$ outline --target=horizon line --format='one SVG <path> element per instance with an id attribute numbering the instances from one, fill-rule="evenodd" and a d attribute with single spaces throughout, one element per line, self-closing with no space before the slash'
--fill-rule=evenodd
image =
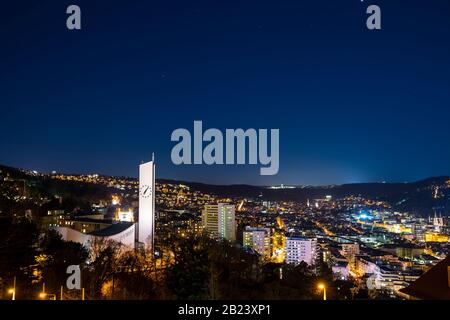
<path id="1" fill-rule="evenodd" d="M 355 182 L 340 183 L 318 184 L 293 184 L 279 183 L 267 185 L 262 185 L 246 183 L 230 183 L 224 184 L 212 183 L 188 180 L 185 180 L 177 178 L 156 178 L 156 180 L 168 180 L 177 182 L 192 183 L 215 186 L 236 186 L 241 185 L 257 187 L 263 187 L 267 188 L 277 186 L 283 186 L 295 188 L 304 187 L 322 187 L 339 186 L 357 184 L 411 184 L 416 183 L 427 180 L 438 178 L 445 178 L 450 179 L 450 175 L 437 175 L 435 176 L 430 176 L 416 180 L 412 181 L 405 181 L 401 182 L 395 181 L 377 181 Z M 0 163 L 0 167 L 4 167 L 22 171 L 35 172 L 39 174 L 49 175 L 50 176 L 53 174 L 72 175 L 76 175 L 80 176 L 85 175 L 93 175 L 95 174 L 100 176 L 133 179 L 138 179 L 138 177 L 129 176 L 123 175 L 115 175 L 100 173 L 75 173 L 59 172 L 55 171 L 49 172 L 40 171 L 6 165 Z"/>

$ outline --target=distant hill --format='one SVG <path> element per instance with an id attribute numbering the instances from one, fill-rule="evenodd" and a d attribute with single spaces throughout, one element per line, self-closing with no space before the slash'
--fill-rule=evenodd
<path id="1" fill-rule="evenodd" d="M 260 198 L 270 201 L 293 201 L 304 202 L 308 199 L 318 199 L 330 195 L 334 198 L 340 198 L 352 195 L 375 200 L 381 200 L 389 203 L 398 211 L 409 211 L 422 216 L 428 216 L 435 211 L 444 215 L 450 215 L 450 176 L 440 176 L 409 183 L 360 183 L 325 186 L 301 186 L 289 189 L 273 189 L 261 186 L 243 185 L 215 185 L 193 182 L 163 179 L 158 179 L 157 183 L 185 184 L 194 190 L 231 198 L 242 197 Z M 76 198 L 84 196 L 95 200 L 96 195 L 107 193 L 107 188 L 103 186 L 38 178 L 34 176 L 33 172 L 0 165 L 0 177 L 7 175 L 15 179 L 21 179 L 33 182 L 44 193 L 56 193 L 70 195 Z M 134 180 L 135 178 L 128 178 Z"/>
<path id="2" fill-rule="evenodd" d="M 188 182 L 164 179 L 158 180 L 165 183 L 181 183 L 186 185 L 195 190 L 212 193 L 225 197 L 251 197 L 255 198 L 259 197 L 271 201 L 295 201 L 304 202 L 310 200 L 323 198 L 329 194 L 334 198 L 341 198 L 352 195 L 375 200 L 381 200 L 390 203 L 396 210 L 413 212 L 420 215 L 426 216 L 433 213 L 435 210 L 443 215 L 449 215 L 450 211 L 450 184 L 446 183 L 450 181 L 450 177 L 446 176 L 440 176 L 426 179 L 410 183 L 361 183 L 325 186 L 311 186 L 299 187 L 288 189 L 273 189 L 266 187 L 246 185 L 214 185 L 192 182 Z M 438 198 L 434 197 L 437 188 Z"/>

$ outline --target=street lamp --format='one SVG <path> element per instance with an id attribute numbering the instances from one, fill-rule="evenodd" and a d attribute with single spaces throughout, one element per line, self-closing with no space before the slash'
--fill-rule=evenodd
<path id="1" fill-rule="evenodd" d="M 51 300 L 56 300 L 56 294 L 50 294 L 45 292 L 45 281 L 43 284 L 43 288 L 41 294 L 40 292 L 39 297 L 42 299 L 47 299 L 45 298 L 50 297 Z"/>
<path id="2" fill-rule="evenodd" d="M 16 277 L 14 277 L 13 286 L 13 288 L 8 291 L 10 295 L 11 294 L 12 296 L 12 300 L 15 300 L 16 288 Z"/>
<path id="3" fill-rule="evenodd" d="M 321 283 L 318 286 L 319 289 L 322 290 L 323 290 L 323 300 L 327 300 L 326 293 L 326 288 L 325 284 Z"/>
<path id="4" fill-rule="evenodd" d="M 56 300 L 56 294 L 51 294 L 43 292 L 41 293 L 40 293 L 39 297 L 42 299 L 46 299 L 48 296 L 50 299 L 51 300 Z"/>

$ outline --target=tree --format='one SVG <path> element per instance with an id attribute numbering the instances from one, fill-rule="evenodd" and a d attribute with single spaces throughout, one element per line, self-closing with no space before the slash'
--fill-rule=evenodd
<path id="1" fill-rule="evenodd" d="M 121 252 L 122 248 L 120 244 L 114 241 L 103 238 L 99 238 L 95 237 L 90 243 L 90 250 L 89 263 L 83 271 L 82 276 L 84 280 L 85 286 L 89 293 L 92 299 L 99 299 L 103 298 L 102 289 L 105 284 L 112 279 L 116 266 L 118 265 L 117 260 Z"/>
<path id="2" fill-rule="evenodd" d="M 225 240 L 212 242 L 209 251 L 209 257 L 210 271 L 212 275 L 210 283 L 210 288 L 214 288 L 214 290 L 209 290 L 215 294 L 210 298 L 219 299 L 256 299 L 260 298 L 261 290 L 262 270 L 262 263 L 259 256 L 231 244 Z"/>
<path id="3" fill-rule="evenodd" d="M 150 299 L 155 299 L 160 296 L 157 284 L 153 276 L 155 271 L 153 258 L 145 252 L 128 250 L 119 256 L 110 285 L 109 295 L 114 299 L 131 299 L 135 300 Z"/>
<path id="4" fill-rule="evenodd" d="M 20 218 L 16 219 L 10 218 L 0 219 L 0 278 L 4 284 L 12 283 L 13 277 L 16 277 L 17 285 L 21 290 L 21 296 L 17 298 L 26 298 L 31 294 L 30 289 L 33 278 L 32 269 L 34 262 L 34 258 L 36 251 L 36 247 L 38 236 L 37 229 L 33 222 L 26 218 Z"/>
<path id="5" fill-rule="evenodd" d="M 61 236 L 56 230 L 49 229 L 42 238 L 40 246 L 42 252 L 35 258 L 40 272 L 40 279 L 46 283 L 46 287 L 50 290 L 55 291 L 59 290 L 60 286 L 65 285 L 68 276 L 66 272 L 68 266 L 73 265 L 80 265 L 80 269 L 84 265 L 89 255 L 88 250 L 79 243 L 63 241 Z"/>
<path id="6" fill-rule="evenodd" d="M 208 258 L 209 252 L 210 240 L 203 236 L 201 237 L 192 237 L 175 239 L 171 246 L 171 250 L 174 256 L 174 263 L 168 267 L 166 274 L 166 286 L 170 294 L 176 299 L 191 300 L 205 299 L 209 297 L 209 283 L 211 276 Z"/>

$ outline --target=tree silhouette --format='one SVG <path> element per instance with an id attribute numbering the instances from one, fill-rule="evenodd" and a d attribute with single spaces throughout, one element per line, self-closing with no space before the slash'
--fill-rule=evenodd
<path id="1" fill-rule="evenodd" d="M 56 230 L 49 229 L 42 238 L 40 244 L 41 252 L 37 257 L 36 255 L 37 268 L 40 272 L 40 280 L 44 281 L 47 288 L 51 291 L 56 291 L 60 290 L 60 286 L 65 286 L 68 275 L 66 272 L 69 265 L 80 265 L 80 269 L 83 267 L 89 255 L 88 250 L 79 243 L 63 241 L 61 236 Z"/>

